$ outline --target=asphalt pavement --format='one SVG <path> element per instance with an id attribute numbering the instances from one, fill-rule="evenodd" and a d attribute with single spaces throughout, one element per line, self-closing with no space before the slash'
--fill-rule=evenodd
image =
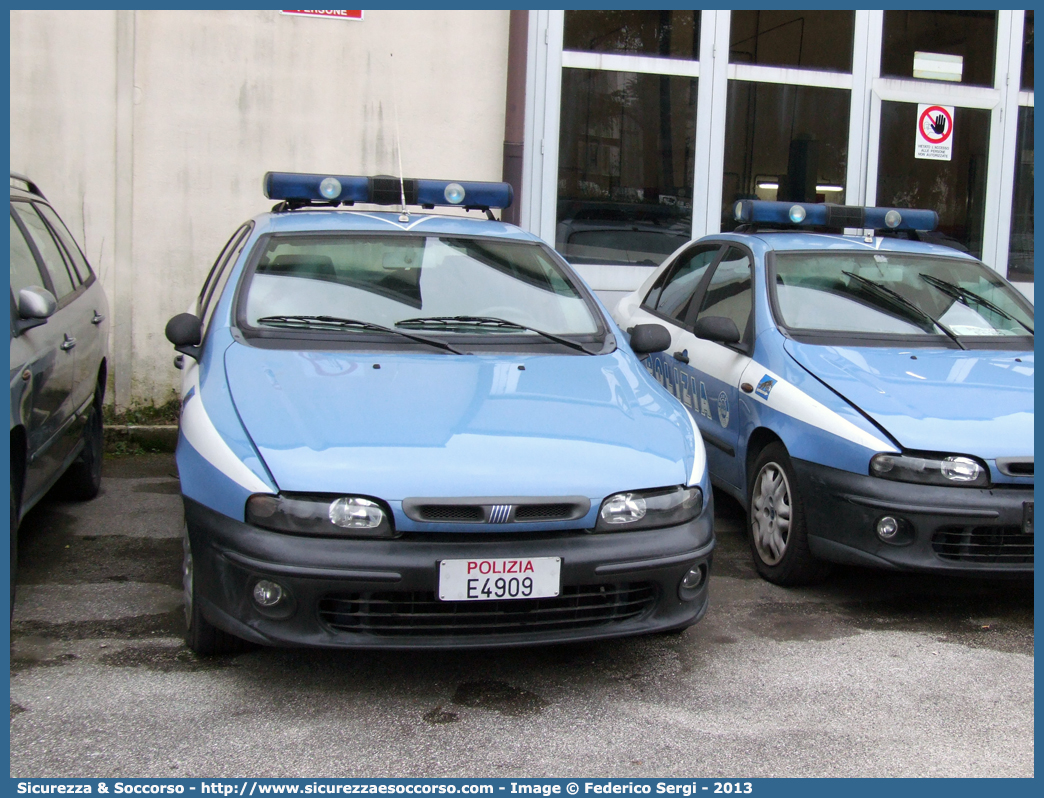
<path id="1" fill-rule="evenodd" d="M 11 777 L 102 777 L 659 776 L 736 778 L 766 776 L 1032 776 L 1034 759 L 1033 592 L 1031 581 L 953 579 L 842 568 L 816 588 L 784 589 L 765 583 L 753 572 L 738 505 L 716 493 L 718 542 L 711 582 L 711 606 L 704 620 L 684 633 L 601 643 L 473 652 L 348 652 L 257 648 L 235 657 L 200 659 L 183 647 L 180 577 L 182 511 L 172 455 L 109 458 L 105 465 L 102 496 L 83 505 L 48 498 L 24 520 L 11 646 Z"/>

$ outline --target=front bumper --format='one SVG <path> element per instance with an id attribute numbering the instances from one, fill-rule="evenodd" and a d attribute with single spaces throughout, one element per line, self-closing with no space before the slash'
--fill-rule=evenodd
<path id="1" fill-rule="evenodd" d="M 508 646 L 601 639 L 683 628 L 697 622 L 707 610 L 707 577 L 696 591 L 682 589 L 681 580 L 692 567 L 704 565 L 708 578 L 714 544 L 712 500 L 694 522 L 670 528 L 626 533 L 596 534 L 415 534 L 392 540 L 347 540 L 286 535 L 246 525 L 185 497 L 185 512 L 199 605 L 209 622 L 239 637 L 263 644 L 355 648 L 454 648 Z M 561 557 L 561 596 L 556 599 L 450 602 L 437 601 L 438 562 L 444 559 L 549 557 Z M 253 586 L 260 578 L 278 582 L 290 596 L 288 603 L 264 611 L 252 601 Z"/>
<path id="2" fill-rule="evenodd" d="M 995 485 L 984 489 L 922 485 L 890 481 L 831 468 L 806 461 L 792 461 L 805 508 L 810 551 L 815 557 L 834 562 L 890 569 L 975 574 L 1033 573 L 1033 534 L 1022 532 L 1024 504 L 1033 502 L 1032 486 Z M 885 542 L 875 533 L 877 521 L 887 515 L 900 520 L 900 532 L 892 542 Z"/>

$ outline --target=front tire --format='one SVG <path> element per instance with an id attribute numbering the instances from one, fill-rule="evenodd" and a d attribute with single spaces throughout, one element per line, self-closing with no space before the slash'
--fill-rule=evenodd
<path id="1" fill-rule="evenodd" d="M 89 414 L 85 430 L 85 441 L 83 449 L 78 457 L 70 466 L 62 478 L 61 488 L 67 498 L 78 501 L 85 501 L 95 498 L 100 491 L 102 466 L 104 450 L 104 433 L 102 416 L 101 389 L 96 392 Z"/>
<path id="2" fill-rule="evenodd" d="M 194 564 L 190 541 L 186 525 L 183 540 L 183 586 L 185 617 L 186 624 L 185 641 L 186 646 L 200 656 L 225 655 L 240 653 L 250 647 L 247 642 L 216 627 L 203 616 L 198 599 L 198 587 L 194 577 Z"/>
<path id="3" fill-rule="evenodd" d="M 806 518 L 793 467 L 786 449 L 781 443 L 776 442 L 768 445 L 760 452 L 752 467 L 748 491 L 748 532 L 755 568 L 762 577 L 772 583 L 784 586 L 806 585 L 820 581 L 826 577 L 830 569 L 829 565 L 813 557 L 808 546 Z"/>

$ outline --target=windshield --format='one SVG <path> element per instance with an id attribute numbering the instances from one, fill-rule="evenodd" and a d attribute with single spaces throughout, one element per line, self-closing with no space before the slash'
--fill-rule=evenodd
<path id="1" fill-rule="evenodd" d="M 541 335 L 592 335 L 602 329 L 584 298 L 539 244 L 441 236 L 408 236 L 301 234 L 269 237 L 241 305 L 240 317 L 250 327 L 270 329 L 304 326 L 321 331 L 344 331 L 343 321 L 352 320 L 351 332 L 381 327 L 406 331 L 424 330 L 426 334 Z"/>
<path id="2" fill-rule="evenodd" d="M 1008 284 L 981 263 L 967 259 L 929 257 L 898 252 L 850 252 L 776 253 L 774 294 L 783 325 L 793 330 L 914 336 L 921 335 L 947 335 L 953 338 L 989 336 L 1031 336 L 1033 332 L 1033 312 Z"/>

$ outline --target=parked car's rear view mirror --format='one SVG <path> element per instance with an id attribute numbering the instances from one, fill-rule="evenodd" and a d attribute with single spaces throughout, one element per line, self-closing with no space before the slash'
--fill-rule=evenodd
<path id="1" fill-rule="evenodd" d="M 694 328 L 694 333 L 698 338 L 723 343 L 738 343 L 741 339 L 741 335 L 734 321 L 728 317 L 718 316 L 705 316 L 697 321 Z"/>
<path id="2" fill-rule="evenodd" d="M 27 319 L 47 319 L 55 312 L 57 305 L 56 299 L 51 292 L 43 288 L 35 286 L 30 286 L 19 291 L 18 311 L 20 316 Z"/>
<path id="3" fill-rule="evenodd" d="M 51 292 L 39 286 L 30 286 L 20 290 L 18 294 L 18 312 L 19 318 L 16 323 L 18 334 L 46 323 L 47 319 L 55 313 L 57 306 L 57 301 Z"/>
<path id="4" fill-rule="evenodd" d="M 669 332 L 664 326 L 657 324 L 637 324 L 630 330 L 630 345 L 635 354 L 640 355 L 667 350 L 671 343 L 671 337 Z"/>
<path id="5" fill-rule="evenodd" d="M 165 332 L 167 339 L 175 346 L 176 350 L 197 359 L 199 352 L 198 347 L 202 338 L 202 322 L 196 315 L 188 313 L 182 313 L 171 318 L 166 325 Z"/>

